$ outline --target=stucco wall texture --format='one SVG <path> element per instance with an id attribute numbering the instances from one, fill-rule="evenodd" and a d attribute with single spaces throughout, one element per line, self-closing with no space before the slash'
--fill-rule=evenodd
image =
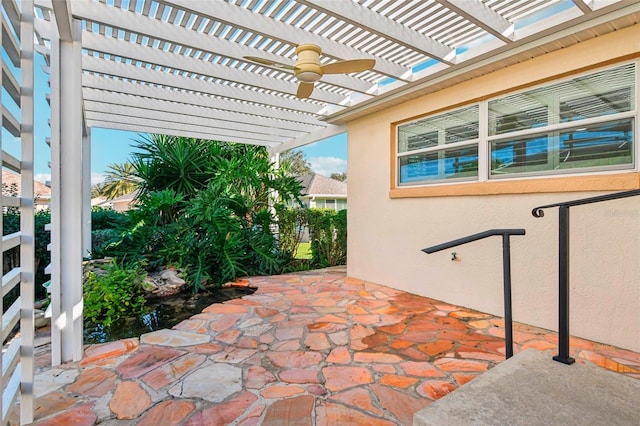
<path id="1" fill-rule="evenodd" d="M 421 252 L 422 248 L 494 228 L 526 228 L 526 235 L 511 237 L 513 314 L 516 321 L 556 330 L 558 318 L 558 208 L 545 210 L 545 218 L 534 218 L 530 212 L 536 206 L 599 195 L 605 193 L 591 191 L 563 192 L 557 187 L 539 193 L 405 198 L 390 198 L 391 148 L 390 131 L 392 124 L 450 106 L 492 97 L 510 88 L 531 86 L 541 81 L 638 58 L 640 54 L 640 24 L 632 27 L 521 63 L 347 123 L 349 176 L 348 199 L 348 275 L 486 312 L 503 315 L 502 264 L 501 237 L 494 237 L 431 255 Z M 571 334 L 640 352 L 640 197 L 570 208 Z M 638 176 L 638 146 L 640 139 L 636 134 L 636 170 L 628 172 Z M 457 252 L 458 261 L 451 261 L 451 251 Z"/>

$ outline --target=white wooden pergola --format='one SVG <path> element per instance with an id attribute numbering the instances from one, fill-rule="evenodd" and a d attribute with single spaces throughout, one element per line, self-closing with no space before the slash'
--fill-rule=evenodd
<path id="1" fill-rule="evenodd" d="M 3 164 L 22 170 L 24 182 L 32 181 L 33 132 L 29 121 L 33 113 L 33 49 L 46 57 L 50 77 L 52 198 L 52 347 L 53 365 L 82 358 L 82 258 L 90 246 L 90 137 L 92 127 L 192 137 L 267 146 L 273 154 L 345 132 L 347 121 L 531 58 L 640 22 L 640 0 L 178 0 L 2 0 L 2 49 L 22 71 L 20 84 L 3 61 L 2 84 L 10 95 L 22 96 L 22 115 L 19 120 L 3 107 L 3 126 L 26 144 L 21 161 L 3 156 Z M 350 59 L 376 59 L 372 70 L 343 75 L 324 75 L 308 99 L 296 98 L 297 80 L 289 68 L 256 64 L 244 57 L 251 56 L 286 65 L 295 64 L 297 44 L 312 43 L 322 48 L 321 64 Z M 22 297 L 22 422 L 29 423 L 33 374 L 32 359 L 33 298 Z M 34 233 L 28 223 L 22 229 L 24 242 Z M 28 210 L 28 184 L 19 203 Z M 28 245 L 23 262 L 28 263 Z M 3 369 L 2 384 L 8 383 Z"/>

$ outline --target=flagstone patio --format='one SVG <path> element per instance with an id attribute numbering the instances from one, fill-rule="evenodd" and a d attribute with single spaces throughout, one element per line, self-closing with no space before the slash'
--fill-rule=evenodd
<path id="1" fill-rule="evenodd" d="M 86 347 L 83 361 L 48 368 L 48 353 L 43 350 L 35 361 L 39 365 L 35 385 L 36 425 L 244 425 L 411 425 L 414 413 L 504 360 L 503 320 L 498 317 L 344 276 L 346 268 L 331 268 L 311 272 L 246 279 L 236 284 L 258 287 L 254 294 L 208 307 L 170 330 L 162 330 L 129 339 Z M 576 338 L 571 341 L 572 355 L 580 362 L 588 362 L 640 379 L 640 354 Z M 514 323 L 515 352 L 528 348 L 555 350 L 558 336 L 551 331 Z"/>

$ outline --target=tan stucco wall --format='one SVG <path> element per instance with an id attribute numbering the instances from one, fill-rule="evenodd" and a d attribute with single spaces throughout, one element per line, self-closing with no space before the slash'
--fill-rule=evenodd
<path id="1" fill-rule="evenodd" d="M 636 26 L 534 59 L 437 93 L 413 100 L 348 123 L 349 202 L 348 217 L 348 275 L 486 312 L 503 315 L 501 238 L 494 237 L 432 255 L 421 253 L 422 248 L 492 228 L 526 228 L 527 236 L 512 238 L 513 314 L 517 321 L 557 330 L 557 209 L 548 209 L 544 218 L 534 218 L 530 213 L 535 206 L 598 195 L 604 192 L 562 192 L 442 197 L 390 198 L 390 179 L 391 167 L 390 130 L 392 124 L 470 100 L 490 97 L 509 87 L 522 87 L 560 75 L 639 56 L 640 48 L 640 26 Z M 640 197 L 571 208 L 571 334 L 640 352 Z M 457 251 L 459 261 L 450 261 L 450 251 Z"/>

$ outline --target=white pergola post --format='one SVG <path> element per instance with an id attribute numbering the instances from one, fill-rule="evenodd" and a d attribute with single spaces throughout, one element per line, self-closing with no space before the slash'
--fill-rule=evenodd
<path id="1" fill-rule="evenodd" d="M 34 327 L 35 269 L 34 253 L 35 249 L 34 188 L 34 87 L 34 32 L 33 28 L 34 16 L 33 0 L 22 0 L 20 37 L 21 41 L 21 158 L 20 170 L 21 180 L 21 223 L 20 268 L 21 272 L 20 287 L 20 296 L 22 300 L 20 326 L 21 341 L 20 356 L 21 370 L 20 401 L 20 425 L 32 424 L 34 416 L 34 400 L 33 396 L 34 380 L 34 353 L 33 349 L 35 333 Z"/>
<path id="2" fill-rule="evenodd" d="M 85 128 L 82 143 L 82 237 L 83 243 L 82 252 L 84 258 L 90 258 L 92 247 L 92 238 L 91 231 L 92 227 L 91 220 L 91 128 Z"/>
<path id="3" fill-rule="evenodd" d="M 67 31 L 58 31 L 51 39 L 51 127 L 52 209 L 51 213 L 52 267 L 51 301 L 52 305 L 52 364 L 57 365 L 63 362 L 80 360 L 82 356 L 83 332 L 82 304 L 83 300 L 82 284 L 83 228 L 83 134 L 83 120 L 81 82 L 82 77 L 81 62 L 81 23 L 75 20 L 71 25 L 71 40 L 66 40 L 59 36 Z"/>

